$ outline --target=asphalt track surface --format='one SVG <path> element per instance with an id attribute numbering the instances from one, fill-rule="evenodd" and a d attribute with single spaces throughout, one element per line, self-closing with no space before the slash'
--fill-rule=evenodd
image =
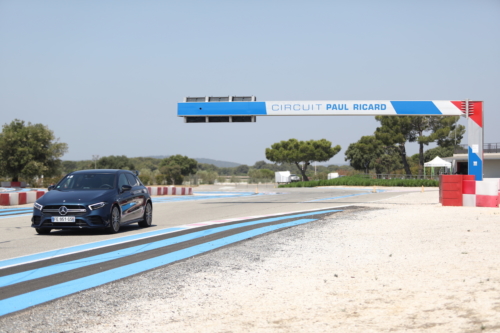
<path id="1" fill-rule="evenodd" d="M 49 235 L 38 235 L 30 227 L 30 215 L 21 212 L 23 208 L 15 210 L 0 210 L 0 229 L 0 317 L 87 289 L 138 274 L 258 236 L 314 221 L 341 211 L 346 207 L 393 197 L 401 193 L 388 191 L 375 193 L 370 189 L 330 188 L 308 189 L 277 189 L 270 187 L 240 187 L 227 186 L 199 188 L 196 195 L 191 197 L 155 197 L 153 226 L 144 230 L 134 225 L 124 227 L 121 233 L 110 235 L 97 231 L 54 231 Z"/>

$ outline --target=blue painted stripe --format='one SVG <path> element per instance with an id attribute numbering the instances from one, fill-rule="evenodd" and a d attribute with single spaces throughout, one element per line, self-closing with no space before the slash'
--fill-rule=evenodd
<path id="1" fill-rule="evenodd" d="M 6 212 L 0 211 L 0 216 L 9 215 L 19 214 L 22 213 L 27 213 L 25 214 L 32 213 L 33 211 L 33 209 L 27 209 L 25 210 L 21 210 Z"/>
<path id="2" fill-rule="evenodd" d="M 432 101 L 390 101 L 395 110 L 398 115 L 441 115 L 441 112 Z"/>
<path id="3" fill-rule="evenodd" d="M 67 254 L 83 251 L 100 247 L 108 246 L 120 243 L 132 241 L 138 239 L 146 238 L 169 233 L 187 229 L 183 227 L 173 227 L 175 228 L 170 228 L 123 237 L 112 239 L 65 248 L 31 255 L 10 259 L 0 261 L 0 268 L 8 266 L 17 265 L 29 262 L 51 258 Z M 286 215 L 281 218 L 295 218 L 299 217 L 332 212 L 336 212 L 339 210 L 322 210 L 304 214 Z"/>
<path id="4" fill-rule="evenodd" d="M 472 147 L 468 146 L 468 174 L 470 175 L 474 175 L 476 181 L 482 181 L 483 179 L 483 162 L 481 158 L 475 153 L 472 151 Z M 474 166 L 474 161 L 476 164 L 476 166 Z"/>
<path id="5" fill-rule="evenodd" d="M 80 245 L 36 254 L 0 261 L 0 269 L 3 267 L 21 264 L 55 257 L 63 255 L 87 250 L 116 244 L 131 241 L 142 238 L 152 237 L 158 235 L 165 234 L 181 230 L 185 230 L 185 228 L 176 228 L 174 227 L 140 234 L 123 237 L 102 241 Z"/>
<path id="6" fill-rule="evenodd" d="M 185 249 L 117 268 L 100 273 L 34 291 L 6 299 L 0 301 L 0 316 L 24 309 L 81 291 L 131 276 L 146 271 L 197 255 L 231 244 L 266 233 L 288 227 L 290 227 L 315 221 L 314 219 L 303 219 L 277 225 L 263 227 L 202 244 Z"/>
<path id="7" fill-rule="evenodd" d="M 266 107 L 265 102 L 208 102 L 204 103 L 178 103 L 178 116 L 215 116 L 220 115 L 224 116 L 235 115 L 266 115 Z"/>
<path id="8" fill-rule="evenodd" d="M 289 218 L 290 217 L 279 217 L 277 218 L 270 218 L 251 222 L 241 223 L 234 225 L 224 226 L 200 231 L 159 241 L 110 252 L 50 266 L 35 269 L 1 277 L 0 278 L 0 287 L 4 287 L 10 285 L 71 270 L 99 263 L 117 259 L 155 249 L 175 244 L 202 237 L 225 231 L 258 224 L 273 222 Z M 297 214 L 297 217 L 303 217 L 313 215 L 316 213 Z M 333 210 L 325 212 L 338 212 L 338 210 Z"/>
<path id="9" fill-rule="evenodd" d="M 28 207 L 30 208 L 6 208 L 0 209 L 0 212 L 8 211 L 23 210 L 28 210 L 32 211 L 33 210 L 33 206 Z"/>

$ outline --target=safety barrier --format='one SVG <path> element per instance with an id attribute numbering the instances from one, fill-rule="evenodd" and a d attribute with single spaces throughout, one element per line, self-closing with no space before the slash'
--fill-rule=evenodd
<path id="1" fill-rule="evenodd" d="M 0 206 L 8 206 L 21 205 L 33 203 L 47 192 L 43 191 L 27 191 L 25 192 L 1 193 L 0 194 Z"/>
<path id="2" fill-rule="evenodd" d="M 481 181 L 474 180 L 474 175 L 442 175 L 440 178 L 440 203 L 444 206 L 458 206 L 481 207 L 498 207 L 500 202 L 500 179 L 494 178 L 486 178 Z"/>
<path id="3" fill-rule="evenodd" d="M 191 195 L 193 194 L 192 189 L 191 187 L 179 187 L 169 186 L 167 187 L 147 187 L 148 191 L 150 195 Z"/>

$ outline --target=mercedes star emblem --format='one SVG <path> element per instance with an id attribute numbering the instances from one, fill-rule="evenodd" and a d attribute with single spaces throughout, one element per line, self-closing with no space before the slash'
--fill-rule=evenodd
<path id="1" fill-rule="evenodd" d="M 66 206 L 61 206 L 59 209 L 60 216 L 61 215 L 66 215 L 68 212 L 68 210 Z"/>

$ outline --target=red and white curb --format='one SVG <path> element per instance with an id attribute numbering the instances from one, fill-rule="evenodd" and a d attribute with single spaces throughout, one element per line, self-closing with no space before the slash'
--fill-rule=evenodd
<path id="1" fill-rule="evenodd" d="M 26 191 L 24 192 L 2 193 L 0 193 L 0 206 L 8 206 L 21 205 L 33 203 L 47 192 L 43 191 Z"/>
<path id="2" fill-rule="evenodd" d="M 193 191 L 191 187 L 177 187 L 173 186 L 163 187 L 150 187 L 148 186 L 147 188 L 150 195 L 192 195 Z"/>

